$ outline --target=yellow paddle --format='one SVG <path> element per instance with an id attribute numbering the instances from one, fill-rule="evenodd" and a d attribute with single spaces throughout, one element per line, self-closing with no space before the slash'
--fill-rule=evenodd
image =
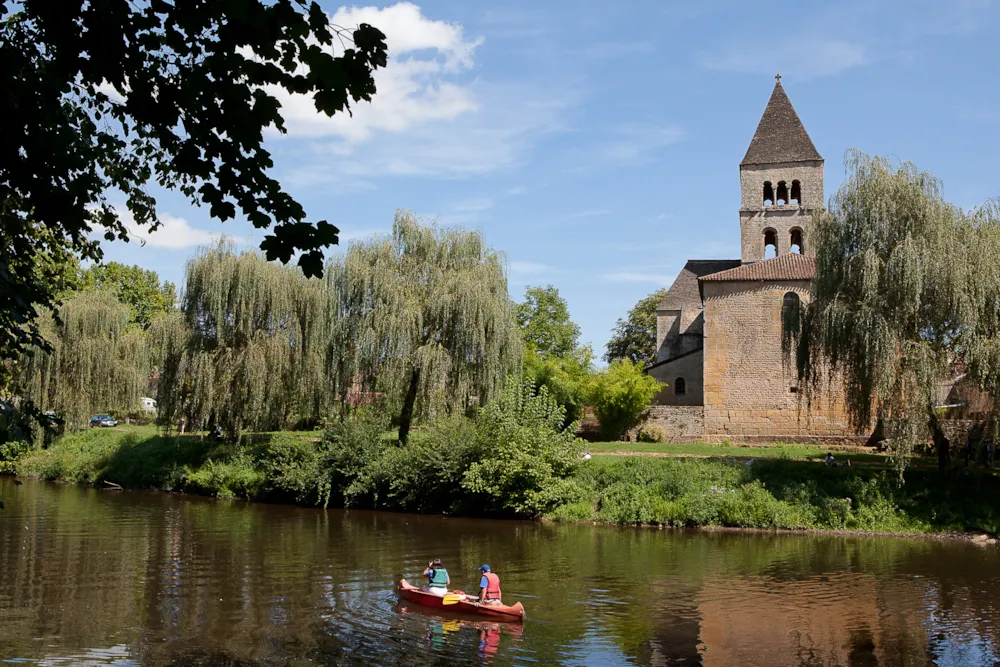
<path id="1" fill-rule="evenodd" d="M 464 600 L 464 596 L 462 596 L 452 593 L 447 593 L 443 598 L 442 605 L 452 605 Z"/>

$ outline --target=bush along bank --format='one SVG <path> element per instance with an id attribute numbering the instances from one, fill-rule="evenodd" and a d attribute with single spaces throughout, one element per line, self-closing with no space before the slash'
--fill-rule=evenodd
<path id="1" fill-rule="evenodd" d="M 559 520 L 582 520 L 634 525 L 717 526 L 774 529 L 804 529 L 899 534 L 973 532 L 1000 533 L 1000 480 L 992 471 L 955 469 L 944 478 L 937 471 L 910 469 L 902 485 L 893 471 L 876 467 L 830 468 L 819 462 L 781 459 L 760 459 L 749 465 L 742 461 L 640 457 L 597 457 L 581 466 L 574 478 L 585 490 L 579 499 L 559 505 L 548 517 Z"/>
<path id="2" fill-rule="evenodd" d="M 714 526 L 772 529 L 809 529 L 901 534 L 963 532 L 1000 533 L 1000 480 L 992 471 L 959 469 L 944 477 L 932 470 L 910 469 L 902 486 L 893 472 L 881 467 L 831 468 L 815 461 L 760 459 L 751 465 L 738 460 L 637 457 L 598 457 L 583 462 L 573 423 L 563 429 L 563 413 L 544 391 L 536 395 L 530 386 L 513 383 L 474 418 L 448 417 L 414 431 L 405 446 L 386 435 L 388 425 L 377 411 L 359 411 L 324 433 L 277 433 L 226 445 L 195 436 L 162 436 L 151 432 L 97 430 L 64 436 L 48 449 L 20 452 L 15 464 L 17 474 L 97 485 L 109 480 L 128 488 L 154 488 L 235 498 L 278 500 L 308 504 L 478 516 L 508 516 L 635 525 Z"/>
<path id="3" fill-rule="evenodd" d="M 19 475 L 99 485 L 107 480 L 128 488 L 153 488 L 249 499 L 278 499 L 310 504 L 425 512 L 537 517 L 582 494 L 583 489 L 573 477 L 583 451 L 575 436 L 576 424 L 564 425 L 564 412 L 544 389 L 536 393 L 531 383 L 510 381 L 499 396 L 472 418 L 455 415 L 414 431 L 405 446 L 386 436 L 388 424 L 383 412 L 363 408 L 329 429 L 321 438 L 295 433 L 282 433 L 242 439 L 240 444 L 214 443 L 195 436 L 172 436 L 98 430 L 65 436 L 48 449 L 27 451 L 15 463 Z"/>

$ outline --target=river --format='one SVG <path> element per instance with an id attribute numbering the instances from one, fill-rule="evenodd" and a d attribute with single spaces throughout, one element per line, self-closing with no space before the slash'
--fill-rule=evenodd
<path id="1" fill-rule="evenodd" d="M 996 548 L 957 542 L 824 536 L 695 532 L 467 519 L 245 503 L 164 494 L 104 492 L 88 488 L 0 478 L 0 636 L 0 661 L 50 665 L 304 665 L 308 664 L 495 665 L 996 665 L 1000 659 L 1000 562 Z M 433 556 L 442 558 L 456 588 L 475 589 L 477 566 L 488 562 L 502 578 L 505 602 L 522 601 L 529 617 L 523 626 L 438 616 L 397 601 L 393 587 L 402 575 L 417 581 L 422 568 Z"/>

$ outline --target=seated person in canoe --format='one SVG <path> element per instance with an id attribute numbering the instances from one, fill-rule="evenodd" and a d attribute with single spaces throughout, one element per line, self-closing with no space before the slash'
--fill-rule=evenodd
<path id="1" fill-rule="evenodd" d="M 434 559 L 428 563 L 428 567 L 422 574 L 428 578 L 428 584 L 423 586 L 421 590 L 444 597 L 447 594 L 450 583 L 450 578 L 440 559 Z"/>
<path id="2" fill-rule="evenodd" d="M 490 565 L 484 564 L 479 569 L 481 574 L 481 578 L 479 586 L 480 590 L 479 601 L 485 604 L 502 604 L 501 597 L 500 581 L 498 576 L 492 572 Z"/>

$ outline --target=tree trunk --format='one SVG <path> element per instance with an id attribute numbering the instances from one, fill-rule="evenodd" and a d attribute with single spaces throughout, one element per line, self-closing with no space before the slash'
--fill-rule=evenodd
<path id="1" fill-rule="evenodd" d="M 930 423 L 933 440 L 938 456 L 939 471 L 944 472 L 948 470 L 951 464 L 950 445 L 950 441 L 944 433 L 937 415 L 931 408 Z"/>
<path id="2" fill-rule="evenodd" d="M 404 445 L 406 444 L 411 424 L 419 382 L 419 371 L 415 369 L 412 373 L 410 382 L 404 402 L 400 419 L 399 433 L 398 438 L 400 443 Z"/>

